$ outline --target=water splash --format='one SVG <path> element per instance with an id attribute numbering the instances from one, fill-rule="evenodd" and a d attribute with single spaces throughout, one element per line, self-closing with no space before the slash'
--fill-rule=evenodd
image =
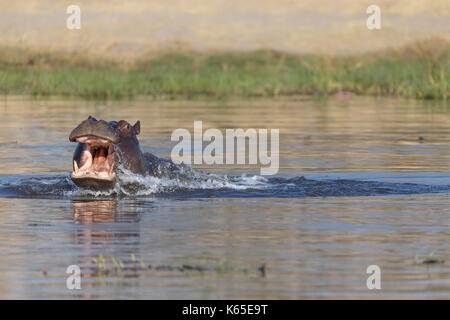
<path id="1" fill-rule="evenodd" d="M 277 177 L 266 178 L 261 176 L 255 175 L 226 176 L 203 172 L 186 165 L 175 165 L 171 161 L 146 154 L 155 164 L 155 176 L 143 176 L 134 174 L 124 168 L 118 167 L 121 172 L 113 189 L 106 191 L 96 191 L 78 188 L 70 179 L 70 174 L 33 175 L 19 175 L 0 178 L 0 197 L 50 198 L 67 198 L 71 199 L 86 198 L 148 197 L 158 196 L 173 197 L 215 197 L 219 198 L 234 197 L 265 197 L 286 198 L 309 197 L 354 196 L 371 196 L 404 194 L 406 195 L 432 193 L 450 193 L 450 185 L 433 185 L 410 183 L 399 183 L 343 179 L 327 180 L 315 180 L 302 177 L 287 178 Z"/>

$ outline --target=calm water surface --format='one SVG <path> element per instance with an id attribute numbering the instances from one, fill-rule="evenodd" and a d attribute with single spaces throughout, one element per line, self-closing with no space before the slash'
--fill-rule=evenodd
<path id="1" fill-rule="evenodd" d="M 146 99 L 106 103 L 58 99 L 35 101 L 22 97 L 10 97 L 0 102 L 0 298 L 61 298 L 240 299 L 361 298 L 450 298 L 450 230 L 449 215 L 450 171 L 450 108 L 447 104 L 389 99 L 355 98 L 344 100 L 313 101 L 302 97 L 286 100 L 230 102 L 165 102 Z M 214 174 L 212 180 L 189 180 L 180 187 L 175 180 L 140 180 L 140 195 L 112 194 L 99 197 L 76 189 L 68 179 L 75 145 L 68 142 L 69 131 L 89 115 L 108 120 L 141 120 L 141 149 L 167 159 L 175 143 L 169 140 L 173 129 L 185 128 L 193 132 L 193 120 L 203 120 L 203 128 L 280 128 L 280 172 L 274 177 L 259 177 L 259 166 L 195 166 L 200 170 Z M 66 268 L 74 263 L 82 268 L 81 290 L 66 289 Z M 368 290 L 366 268 L 373 264 L 378 265 L 382 271 L 381 290 Z"/>

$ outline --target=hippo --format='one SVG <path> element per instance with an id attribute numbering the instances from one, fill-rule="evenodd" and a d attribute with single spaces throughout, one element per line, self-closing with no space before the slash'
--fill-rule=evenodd
<path id="1" fill-rule="evenodd" d="M 98 120 L 90 115 L 86 120 L 82 121 L 71 133 L 69 137 L 69 142 L 78 142 L 73 157 L 73 171 L 71 174 L 72 181 L 79 187 L 97 190 L 104 190 L 113 188 L 115 184 L 117 176 L 121 170 L 125 169 L 135 174 L 144 175 L 152 174 L 154 167 L 150 161 L 151 157 L 144 155 L 140 148 L 137 136 L 140 132 L 140 120 L 133 125 L 124 120 L 108 122 L 104 120 Z"/>

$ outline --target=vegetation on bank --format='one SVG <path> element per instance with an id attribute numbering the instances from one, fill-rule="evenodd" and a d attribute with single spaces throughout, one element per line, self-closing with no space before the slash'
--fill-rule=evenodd
<path id="1" fill-rule="evenodd" d="M 107 99 L 131 98 L 137 95 L 146 95 L 191 98 L 199 96 L 208 96 L 213 98 L 270 96 L 303 94 L 318 95 L 327 95 L 345 91 L 367 95 L 382 95 L 412 97 L 422 99 L 449 99 L 450 83 L 450 42 L 438 39 L 432 39 L 398 49 L 352 56 L 322 56 L 290 54 L 271 50 L 263 50 L 248 52 L 211 53 L 185 52 L 167 52 L 129 63 L 89 58 L 78 53 L 46 53 L 7 48 L 0 49 L 0 94 L 29 94 L 38 96 L 57 95 Z"/>

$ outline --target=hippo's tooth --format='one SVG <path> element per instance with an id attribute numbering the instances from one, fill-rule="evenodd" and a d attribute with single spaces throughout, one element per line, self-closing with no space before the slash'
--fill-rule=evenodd
<path id="1" fill-rule="evenodd" d="M 110 170 L 109 171 L 109 172 L 110 177 L 113 173 L 114 167 L 114 162 L 111 166 Z"/>
<path id="2" fill-rule="evenodd" d="M 74 165 L 75 173 L 78 174 L 79 170 L 78 164 L 77 164 L 76 160 L 72 161 L 74 162 Z"/>

